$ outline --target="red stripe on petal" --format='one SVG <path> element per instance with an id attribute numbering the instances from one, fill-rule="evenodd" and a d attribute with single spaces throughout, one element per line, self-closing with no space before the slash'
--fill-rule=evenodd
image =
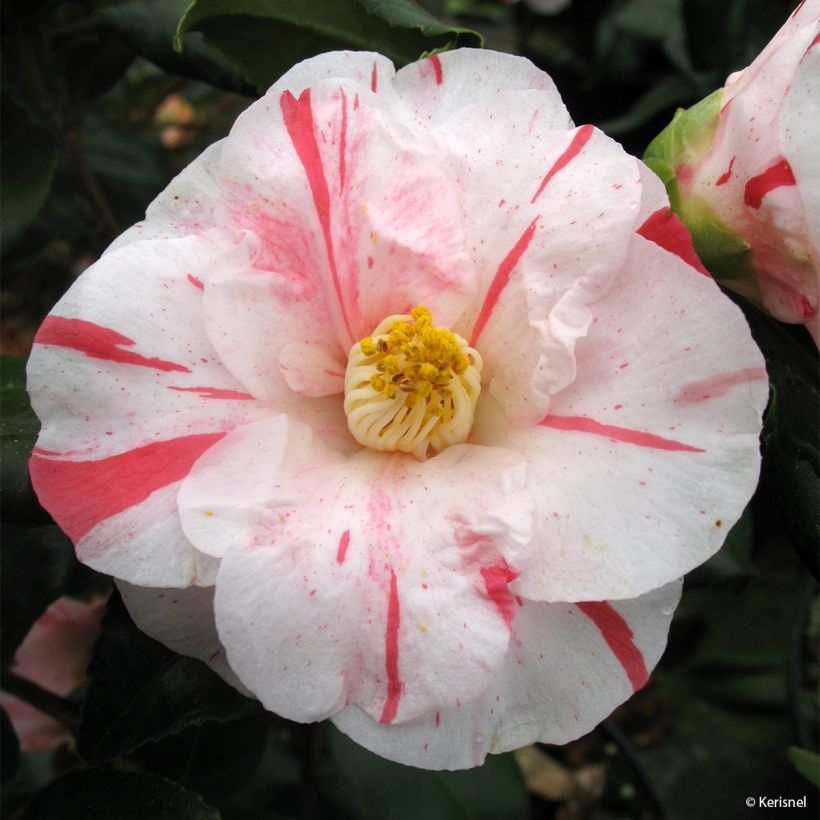
<path id="1" fill-rule="evenodd" d="M 32 456 L 29 465 L 33 485 L 41 502 L 75 543 L 99 523 L 142 502 L 154 492 L 186 477 L 197 459 L 226 434 L 220 433 L 187 436 L 154 443 L 99 460 L 87 461 L 73 461 Z"/>
<path id="2" fill-rule="evenodd" d="M 579 432 L 602 436 L 614 441 L 628 443 L 643 447 L 668 451 L 677 451 L 701 453 L 705 450 L 687 444 L 642 431 L 601 423 L 591 418 L 579 416 L 563 416 L 547 415 L 539 424 L 546 427 L 563 431 Z"/>
<path id="3" fill-rule="evenodd" d="M 670 208 L 664 207 L 653 213 L 640 227 L 637 231 L 639 235 L 678 257 L 704 275 L 711 276 L 703 265 L 694 248 L 690 234 L 678 217 Z"/>
<path id="4" fill-rule="evenodd" d="M 51 345 L 73 349 L 91 358 L 146 367 L 166 372 L 190 372 L 187 367 L 157 358 L 149 358 L 128 350 L 122 350 L 121 347 L 135 345 L 134 341 L 113 330 L 85 320 L 50 315 L 46 318 L 35 336 L 34 342 L 43 345 Z"/>
<path id="5" fill-rule="evenodd" d="M 608 646 L 623 668 L 635 692 L 643 687 L 648 680 L 649 674 L 642 654 L 634 642 L 634 634 L 622 616 L 608 602 L 584 602 L 575 605 L 592 620 L 601 633 Z"/>
<path id="6" fill-rule="evenodd" d="M 511 627 L 515 614 L 515 600 L 509 589 L 509 584 L 518 577 L 518 573 L 510 569 L 506 563 L 502 561 L 501 565 L 486 567 L 482 567 L 480 571 L 484 581 L 486 593 L 489 598 L 493 602 L 508 628 Z"/>
<path id="7" fill-rule="evenodd" d="M 204 290 L 204 283 L 200 279 L 196 277 L 191 274 L 188 274 L 187 278 L 190 283 L 200 290 Z"/>
<path id="8" fill-rule="evenodd" d="M 475 347 L 476 342 L 488 321 L 501 294 L 507 285 L 511 274 L 521 257 L 528 247 L 534 235 L 539 217 L 536 217 L 523 233 L 515 245 L 501 263 L 491 283 L 475 324 L 469 346 Z"/>
<path id="9" fill-rule="evenodd" d="M 391 723 L 396 715 L 402 690 L 398 664 L 399 658 L 398 633 L 400 624 L 400 612 L 395 571 L 391 569 L 391 579 L 388 603 L 387 622 L 385 636 L 385 647 L 387 682 L 387 695 L 379 723 Z"/>
<path id="10" fill-rule="evenodd" d="M 592 125 L 584 125 L 578 129 L 568 147 L 555 162 L 544 177 L 538 189 L 532 199 L 531 204 L 535 202 L 546 187 L 550 180 L 572 160 L 578 155 L 592 136 L 594 129 Z"/>
<path id="11" fill-rule="evenodd" d="M 744 192 L 744 204 L 754 209 L 759 209 L 766 194 L 780 187 L 795 185 L 796 183 L 793 173 L 785 157 L 757 176 L 750 178 L 746 184 Z"/>
<path id="12" fill-rule="evenodd" d="M 201 398 L 210 399 L 233 400 L 253 400 L 254 398 L 251 394 L 239 391 L 208 387 L 187 387 L 169 386 L 168 389 L 178 392 L 189 392 L 199 394 Z"/>
<path id="13" fill-rule="evenodd" d="M 674 400 L 674 404 L 685 405 L 697 403 L 722 396 L 735 386 L 767 379 L 767 374 L 764 367 L 743 369 L 735 372 L 719 374 L 708 379 L 688 383 L 682 386 Z"/>
<path id="14" fill-rule="evenodd" d="M 310 93 L 309 87 L 303 91 L 298 100 L 287 90 L 280 96 L 280 106 L 289 136 L 305 172 L 311 190 L 315 208 L 322 230 L 333 284 L 346 330 L 350 339 L 354 339 L 346 312 L 341 285 L 338 273 L 332 239 L 330 220 L 330 199 L 328 186 L 315 133 Z"/>
<path id="15" fill-rule="evenodd" d="M 377 93 L 378 81 L 377 65 L 375 61 L 372 66 L 371 79 L 371 90 L 373 93 Z"/>
<path id="16" fill-rule="evenodd" d="M 441 85 L 443 81 L 443 71 L 440 59 L 438 55 L 433 55 L 428 58 L 429 63 L 432 65 L 436 84 Z"/>
<path id="17" fill-rule="evenodd" d="M 350 542 L 350 531 L 346 530 L 341 536 L 339 542 L 337 551 L 336 560 L 339 565 L 343 565 Z"/>

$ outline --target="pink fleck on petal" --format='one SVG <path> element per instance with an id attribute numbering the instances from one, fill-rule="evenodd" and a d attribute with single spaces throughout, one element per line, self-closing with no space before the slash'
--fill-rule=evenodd
<path id="1" fill-rule="evenodd" d="M 344 563 L 350 541 L 350 530 L 345 530 L 340 537 L 337 552 L 336 561 L 340 566 Z"/>

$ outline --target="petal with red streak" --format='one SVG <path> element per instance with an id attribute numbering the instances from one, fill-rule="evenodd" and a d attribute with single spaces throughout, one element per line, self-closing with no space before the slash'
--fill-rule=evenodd
<path id="1" fill-rule="evenodd" d="M 505 655 L 509 634 L 505 592 L 498 583 L 489 587 L 481 571 L 506 565 L 513 571 L 528 543 L 530 511 L 519 460 L 501 449 L 456 445 L 423 464 L 403 454 L 387 455 L 366 451 L 345 460 L 323 446 L 305 426 L 283 416 L 240 428 L 202 458 L 181 489 L 179 499 L 185 532 L 197 547 L 222 557 L 215 592 L 217 625 L 232 668 L 269 709 L 296 720 L 316 720 L 334 713 L 348 703 L 357 703 L 376 719 L 402 721 L 436 706 L 476 695 Z"/>

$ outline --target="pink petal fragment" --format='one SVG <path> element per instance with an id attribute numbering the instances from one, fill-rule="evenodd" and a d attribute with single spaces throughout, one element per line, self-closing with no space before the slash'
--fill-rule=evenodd
<path id="1" fill-rule="evenodd" d="M 638 229 L 637 233 L 667 251 L 674 254 L 704 275 L 712 276 L 702 263 L 695 250 L 690 234 L 677 215 L 668 207 L 663 207 L 652 214 Z"/>
<path id="2" fill-rule="evenodd" d="M 564 152 L 554 163 L 543 179 L 539 187 L 531 200 L 531 204 L 534 204 L 546 187 L 552 178 L 572 161 L 581 151 L 593 134 L 594 130 L 593 125 L 585 125 L 578 128 L 572 140 L 567 148 Z"/>
<path id="3" fill-rule="evenodd" d="M 400 625 L 400 609 L 395 571 L 391 568 L 390 588 L 388 602 L 385 638 L 385 650 L 387 681 L 387 696 L 380 719 L 380 723 L 391 723 L 396 715 L 403 686 L 399 676 L 399 646 L 398 637 Z"/>
<path id="4" fill-rule="evenodd" d="M 702 449 L 684 443 L 646 432 L 602 423 L 590 418 L 579 416 L 564 416 L 548 415 L 538 424 L 542 426 L 565 431 L 581 432 L 607 437 L 615 441 L 633 444 L 637 446 L 669 451 L 677 451 L 701 453 L 706 452 Z"/>
<path id="5" fill-rule="evenodd" d="M 634 641 L 634 635 L 628 624 L 612 605 L 606 602 L 583 602 L 575 605 L 595 623 L 610 648 L 622 666 L 633 687 L 633 691 L 637 691 L 644 686 L 649 676 L 644 658 Z"/>
<path id="6" fill-rule="evenodd" d="M 770 192 L 780 187 L 793 186 L 796 182 L 791 167 L 786 159 L 781 159 L 762 173 L 751 178 L 747 181 L 744 191 L 744 204 L 754 209 L 759 209 L 765 196 Z"/>
<path id="7" fill-rule="evenodd" d="M 142 502 L 157 490 L 185 477 L 194 463 L 202 454 L 223 437 L 224 432 L 189 436 L 154 443 L 117 455 L 93 461 L 73 461 L 33 455 L 30 461 L 31 478 L 40 501 L 51 513 L 60 526 L 75 543 L 100 522 Z"/>
<path id="8" fill-rule="evenodd" d="M 190 372 L 187 367 L 157 358 L 149 358 L 133 352 L 121 349 L 122 346 L 135 345 L 134 341 L 110 329 L 85 320 L 54 315 L 49 315 L 41 326 L 34 340 L 36 344 L 60 346 L 76 350 L 91 358 L 147 367 L 166 372 Z"/>

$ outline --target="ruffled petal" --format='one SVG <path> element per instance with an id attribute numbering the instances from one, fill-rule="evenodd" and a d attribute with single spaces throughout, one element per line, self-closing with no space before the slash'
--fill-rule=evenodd
<path id="1" fill-rule="evenodd" d="M 523 601 L 515 619 L 510 649 L 504 664 L 479 698 L 454 708 L 442 708 L 411 721 L 388 726 L 378 723 L 356 706 L 350 706 L 332 718 L 334 724 L 359 744 L 388 759 L 428 769 L 454 769 L 480 766 L 488 753 L 501 753 L 536 742 L 562 745 L 587 733 L 645 683 L 665 647 L 670 621 L 680 596 L 681 582 L 676 582 L 635 599 L 613 603 L 548 604 Z"/>
<path id="2" fill-rule="evenodd" d="M 484 357 L 483 383 L 514 423 L 535 422 L 546 413 L 551 395 L 571 382 L 575 375 L 574 346 L 592 322 L 591 304 L 610 288 L 625 260 L 632 228 L 642 199 L 638 162 L 591 125 L 564 132 L 553 129 L 550 112 L 537 93 L 529 92 L 483 104 L 463 107 L 435 132 L 450 160 L 469 248 L 478 278 L 477 296 L 455 329 Z"/>
<path id="3" fill-rule="evenodd" d="M 222 366 L 206 337 L 202 319 L 202 287 L 212 268 L 247 265 L 247 248 L 221 235 L 157 241 L 134 242 L 104 256 L 77 281 L 49 315 L 38 332 L 28 366 L 28 389 L 42 428 L 31 462 L 32 480 L 41 502 L 76 543 L 79 557 L 97 569 L 140 583 L 185 586 L 208 574 L 206 564 L 182 536 L 176 511 L 175 486 L 200 455 L 232 428 L 267 413 Z"/>
<path id="4" fill-rule="evenodd" d="M 366 451 L 346 460 L 327 449 L 304 425 L 282 416 L 240 428 L 200 460 L 178 495 L 185 533 L 199 549 L 221 557 L 215 603 L 218 630 L 232 668 L 269 709 L 297 721 L 321 719 L 354 702 L 381 722 L 405 721 L 438 705 L 478 695 L 504 657 L 514 614 L 509 586 L 529 538 L 530 513 L 520 459 L 495 448 L 455 446 L 423 464 L 404 454 L 388 455 Z"/>
<path id="5" fill-rule="evenodd" d="M 716 552 L 754 490 L 759 466 L 758 438 L 768 391 L 763 359 L 738 308 L 721 296 L 715 283 L 651 242 L 636 235 L 630 258 L 617 285 L 595 308 L 595 322 L 577 347 L 578 379 L 554 397 L 549 414 L 534 427 L 510 427 L 491 401 L 479 403 L 473 440 L 517 450 L 528 458 L 534 491 L 538 494 L 532 548 L 512 589 L 535 600 L 567 601 L 633 598 L 684 574 Z"/>

